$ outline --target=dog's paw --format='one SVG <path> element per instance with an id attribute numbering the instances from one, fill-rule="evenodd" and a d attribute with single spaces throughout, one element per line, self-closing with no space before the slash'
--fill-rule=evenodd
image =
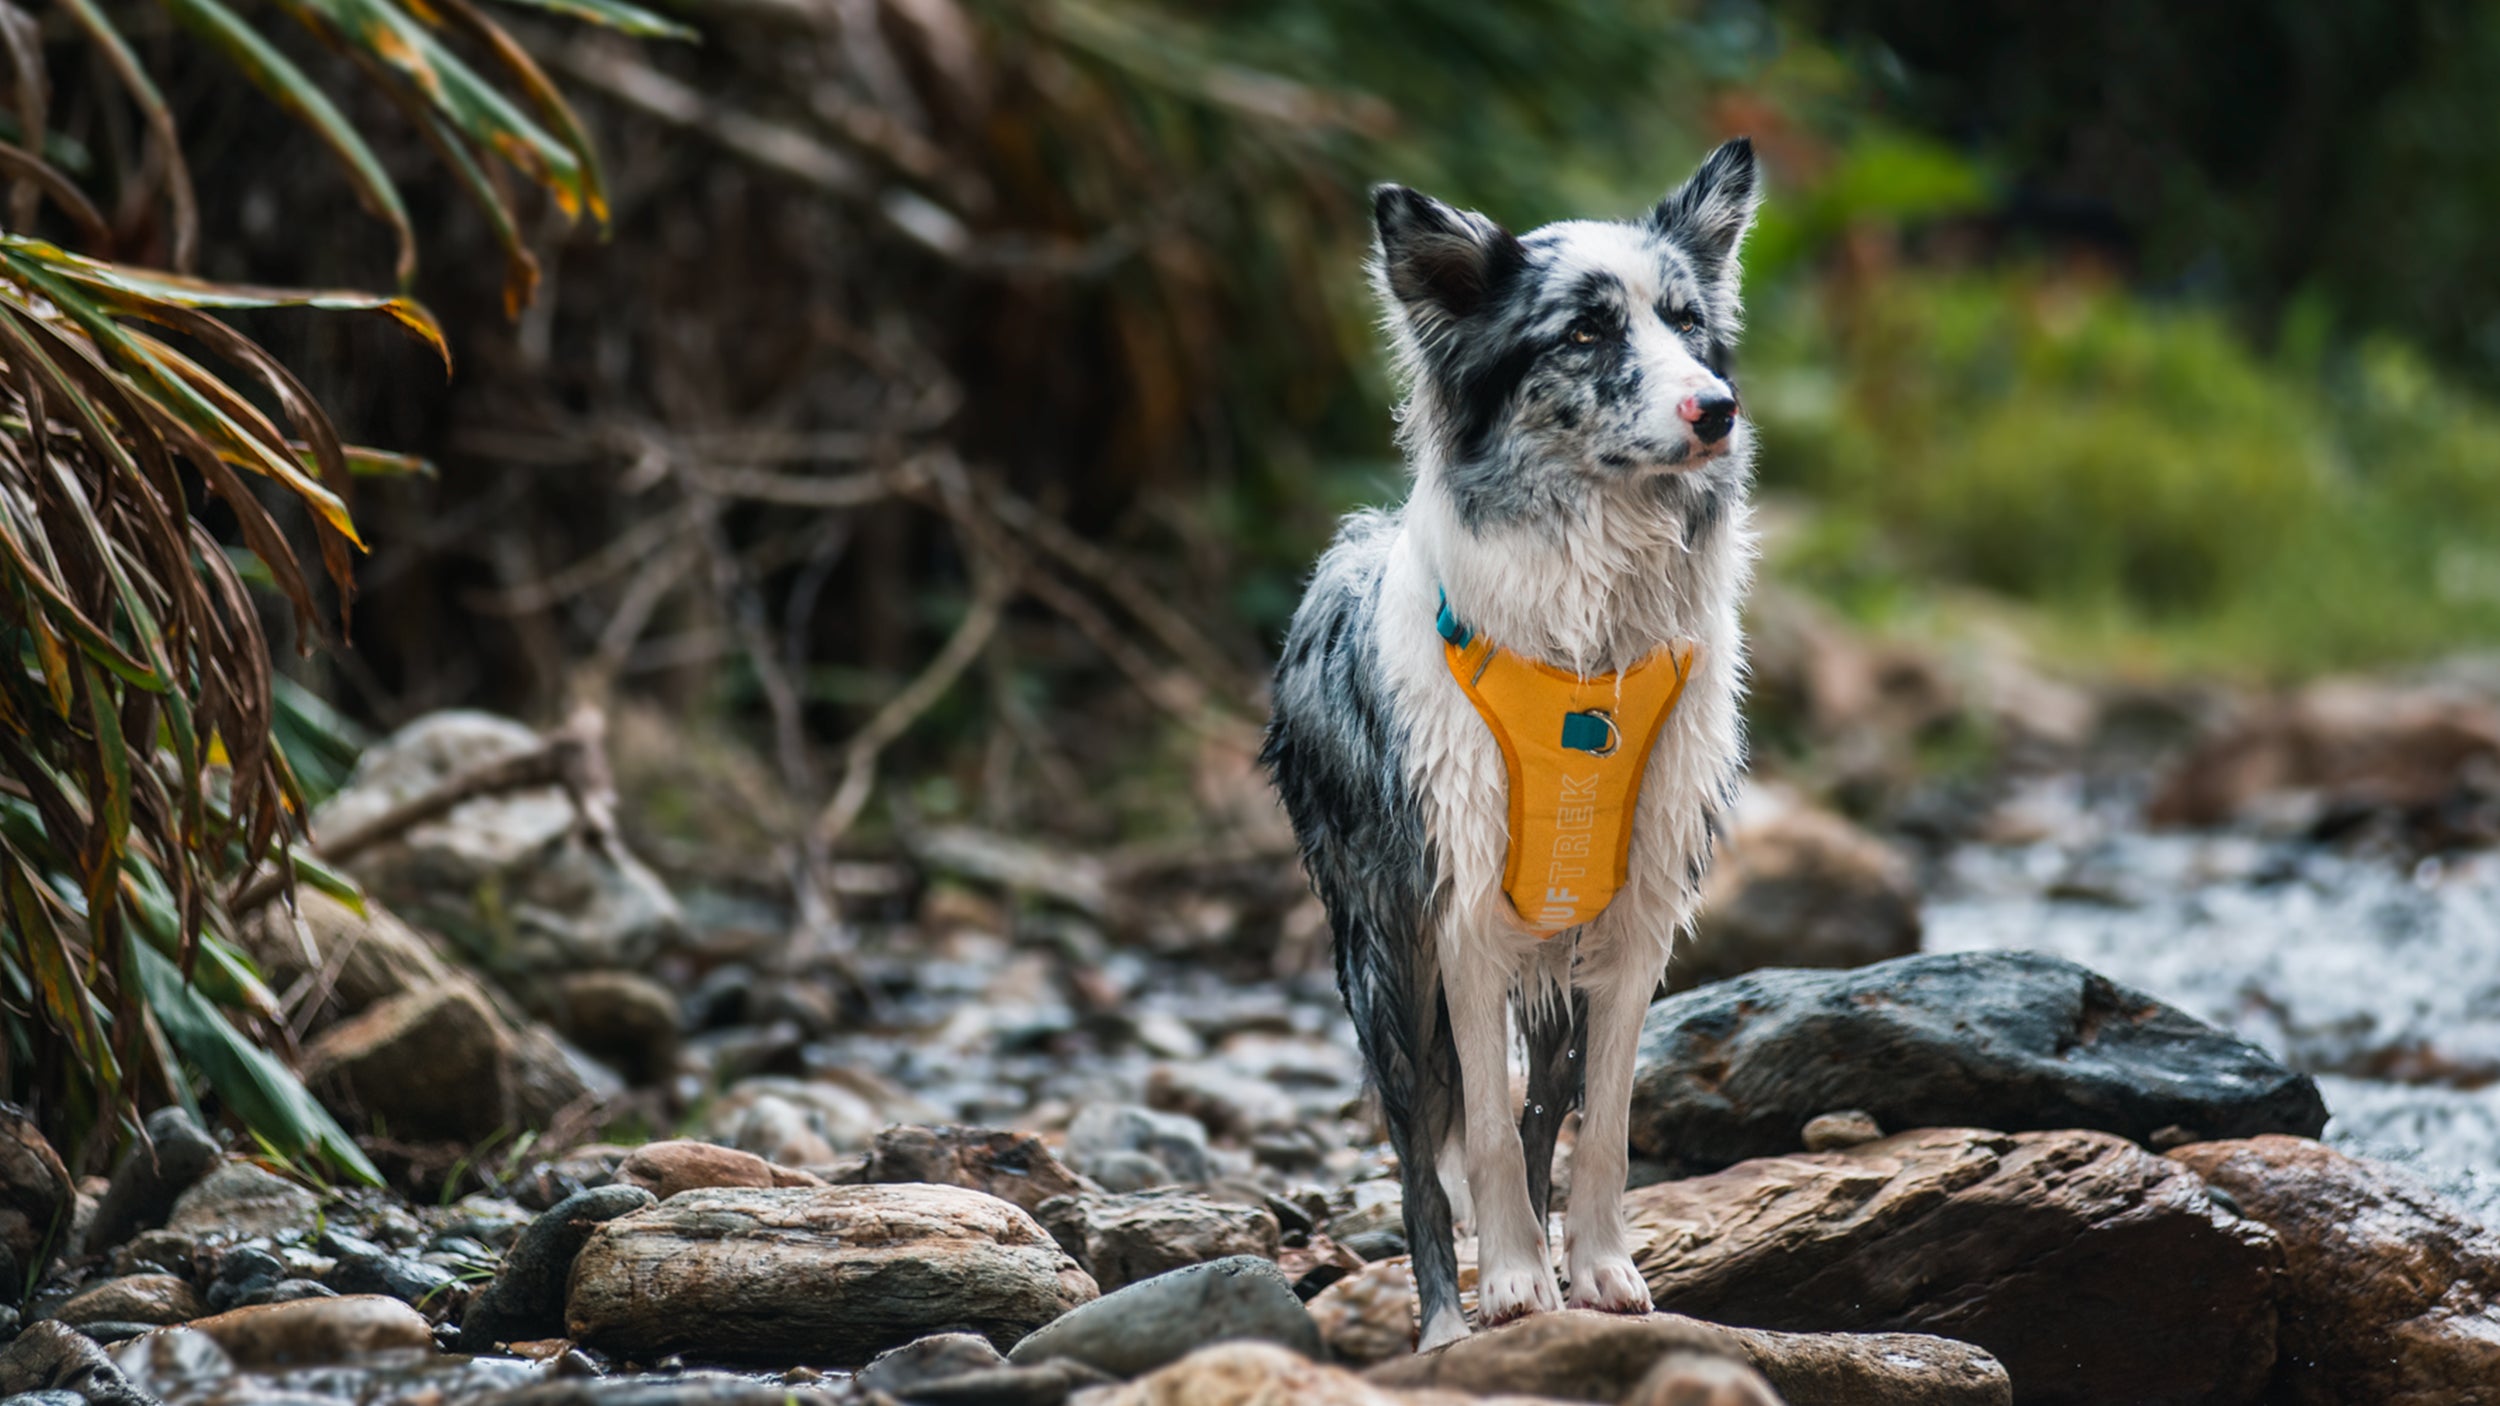
<path id="1" fill-rule="evenodd" d="M 1477 1319 L 1482 1326 L 1490 1328 L 1537 1312 L 1552 1312 L 1561 1309 L 1561 1299 L 1551 1271 L 1541 1263 L 1516 1268 L 1484 1271 L 1479 1278 Z"/>
<path id="2" fill-rule="evenodd" d="M 1653 1303 L 1649 1288 L 1629 1258 L 1619 1255 L 1596 1260 L 1574 1269 L 1568 1301 L 1569 1306 L 1622 1314 L 1645 1314 L 1652 1311 Z"/>
<path id="3" fill-rule="evenodd" d="M 1417 1353 L 1428 1352 L 1468 1336 L 1470 1329 L 1464 1313 L 1452 1305 L 1434 1316 L 1433 1320 L 1423 1325 L 1417 1344 Z"/>

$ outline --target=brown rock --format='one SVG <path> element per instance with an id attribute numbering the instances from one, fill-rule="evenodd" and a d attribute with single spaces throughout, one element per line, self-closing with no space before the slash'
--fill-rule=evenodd
<path id="1" fill-rule="evenodd" d="M 187 1280 L 170 1274 L 140 1274 L 105 1281 L 83 1290 L 62 1304 L 54 1316 L 75 1327 L 107 1321 L 164 1325 L 183 1323 L 203 1315 L 207 1309 Z"/>
<path id="2" fill-rule="evenodd" d="M 571 1336 L 592 1345 L 645 1358 L 686 1350 L 721 1360 L 854 1364 L 933 1331 L 978 1331 L 1002 1348 L 1098 1294 L 1093 1282 L 1024 1211 L 1003 1200 L 957 1187 L 910 1185 L 694 1190 L 599 1226 L 573 1264 L 567 1315 Z"/>
<path id="3" fill-rule="evenodd" d="M 2463 792 L 2491 795 L 2500 776 L 2500 712 L 2485 700 L 2357 680 L 2329 680 L 2255 710 L 2194 750 L 2165 776 L 2147 808 L 2155 824 L 2207 826 L 2269 814 L 2278 819 L 2304 821 L 2324 811 L 2412 810 L 2432 807 Z"/>
<path id="4" fill-rule="evenodd" d="M 320 1214 L 320 1199 L 306 1189 L 247 1161 L 231 1160 L 222 1163 L 182 1193 L 175 1202 L 165 1228 L 196 1241 L 232 1242 L 249 1239 L 302 1237 L 311 1234 Z"/>
<path id="5" fill-rule="evenodd" d="M 516 1026 L 472 982 L 453 980 L 392 996 L 324 1032 L 305 1053 L 306 1080 L 337 1113 L 378 1115 L 396 1138 L 417 1141 L 475 1141 L 522 1127 L 541 1127 L 559 1110 L 589 1090 L 544 1033 Z"/>
<path id="6" fill-rule="evenodd" d="M 2500 1399 L 2500 1235 L 2469 1220 L 2435 1194 L 2398 1174 L 2302 1138 L 2268 1136 L 2185 1146 L 2169 1154 L 2235 1199 L 2242 1213 L 2271 1227 L 2283 1243 L 2285 1263 L 2275 1395 L 2298 1406 L 2367 1401 L 2375 1406 L 2435 1406 Z"/>
<path id="7" fill-rule="evenodd" d="M 392 1349 L 433 1347 L 433 1327 L 421 1313 L 396 1299 L 374 1294 L 308 1298 L 235 1309 L 189 1322 L 187 1327 L 216 1341 L 238 1366 L 246 1369 L 342 1362 L 362 1353 Z"/>
<path id="8" fill-rule="evenodd" d="M 1408 1257 L 1400 1256 L 1373 1263 L 1325 1288 L 1307 1304 L 1333 1360 L 1357 1366 L 1376 1364 L 1410 1353 L 1418 1341 L 1417 1298 Z"/>
<path id="9" fill-rule="evenodd" d="M 65 1167 L 26 1111 L 12 1104 L 0 1103 L 0 1251 L 5 1251 L 10 1261 L 0 1271 L 29 1276 L 41 1267 L 58 1238 L 69 1230 L 76 1192 Z"/>
<path id="10" fill-rule="evenodd" d="M 1100 1186 L 1068 1169 L 1038 1137 L 1026 1133 L 969 1127 L 900 1125 L 877 1133 L 864 1178 L 869 1183 L 919 1182 L 960 1186 L 994 1195 L 1035 1213 L 1052 1198 L 1101 1192 Z"/>
<path id="11" fill-rule="evenodd" d="M 1878 1140 L 1884 1135 L 1876 1120 L 1863 1110 L 1847 1110 L 1819 1115 L 1807 1121 L 1802 1131 L 1801 1140 L 1806 1150 L 1812 1152 L 1838 1150 Z"/>
<path id="12" fill-rule="evenodd" d="M 1550 1399 L 1439 1390 L 1406 1392 L 1386 1389 L 1345 1370 L 1316 1363 L 1288 1350 L 1263 1343 L 1237 1342 L 1207 1347 L 1124 1386 L 1087 1393 L 1078 1399 L 1085 1406 L 1553 1406 Z"/>
<path id="13" fill-rule="evenodd" d="M 1918 892 L 1906 860 L 1889 846 L 1847 820 L 1777 792 L 1753 789 L 1708 877 L 1693 939 L 1670 969 L 1670 985 L 1677 991 L 1764 967 L 1855 968 L 1917 951 L 1922 935 Z"/>
<path id="14" fill-rule="evenodd" d="M 1534 1316 L 1469 1336 L 1429 1353 L 1374 1367 L 1366 1376 L 1376 1384 L 1404 1388 L 1433 1386 L 1486 1392 L 1505 1391 L 1584 1401 L 1637 1400 L 1663 1362 L 1680 1357 L 1722 1362 L 1744 1371 L 1667 1373 L 1662 1380 L 1682 1391 L 1694 1378 L 1717 1389 L 1755 1373 L 1777 1400 L 1796 1406 L 2004 1406 L 2011 1398 L 2006 1372 L 1989 1354 L 1958 1341 L 1909 1335 L 1796 1334 L 1730 1329 L 1673 1314 L 1626 1316 L 1570 1310 Z"/>
<path id="15" fill-rule="evenodd" d="M 1756 1159 L 1704 1177 L 1641 1188 L 1628 1198 L 1637 1259 L 1660 1305 L 1717 1321 L 1762 1328 L 1925 1331 L 1979 1345 L 2004 1362 L 2022 1402 L 2245 1401 L 2264 1383 L 2275 1357 L 2275 1293 L 2283 1252 L 2271 1231 L 2221 1210 L 2180 1166 L 2112 1135 L 2084 1132 L 2005 1134 L 1945 1128 L 1908 1133 L 1839 1152 Z"/>
<path id="16" fill-rule="evenodd" d="M 636 1149 L 620 1164 L 615 1174 L 617 1182 L 640 1188 L 663 1200 L 684 1191 L 702 1188 L 738 1188 L 807 1187 L 820 1185 L 819 1179 L 803 1171 L 774 1165 L 751 1153 L 698 1141 L 680 1139 L 651 1143 Z"/>
<path id="17" fill-rule="evenodd" d="M 1623 1406 L 1785 1406 L 1781 1396 L 1754 1369 L 1725 1358 L 1680 1351 L 1667 1354 L 1623 1400 Z"/>
<path id="18" fill-rule="evenodd" d="M 548 1018 L 575 1045 L 617 1070 L 636 1086 L 658 1083 L 675 1069 L 681 1034 L 681 1014 L 676 994 L 652 979 L 634 972 L 606 970 L 562 973 L 546 983 Z"/>
<path id="19" fill-rule="evenodd" d="M 329 978 L 329 989 L 311 1028 L 317 1032 L 394 996 L 456 980 L 455 968 L 441 957 L 430 942 L 370 896 L 361 913 L 305 885 L 297 893 L 301 929 L 283 905 L 270 905 L 241 926 L 242 937 L 262 975 L 276 989 L 284 990 L 301 981 Z"/>
<path id="20" fill-rule="evenodd" d="M 1274 1214 L 1265 1208 L 1228 1202 L 1177 1188 L 1125 1194 L 1097 1193 L 1056 1198 L 1042 1205 L 1036 1217 L 1067 1252 L 1090 1272 L 1104 1293 L 1173 1269 L 1240 1254 L 1276 1260 L 1282 1231 Z"/>

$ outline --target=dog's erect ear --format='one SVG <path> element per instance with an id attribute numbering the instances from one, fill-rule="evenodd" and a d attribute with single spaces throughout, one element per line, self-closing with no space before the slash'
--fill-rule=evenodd
<path id="1" fill-rule="evenodd" d="M 1484 216 L 1461 211 L 1411 189 L 1385 183 L 1372 190 L 1384 287 L 1410 315 L 1429 321 L 1441 318 L 1466 319 L 1493 301 L 1525 262 L 1518 239 Z"/>
<path id="2" fill-rule="evenodd" d="M 1757 161 L 1749 137 L 1738 137 L 1717 148 L 1685 183 L 1662 200 L 1648 217 L 1652 227 L 1678 244 L 1701 266 L 1696 271 L 1706 279 L 1718 279 L 1732 267 L 1733 257 L 1750 226 L 1761 199 Z"/>

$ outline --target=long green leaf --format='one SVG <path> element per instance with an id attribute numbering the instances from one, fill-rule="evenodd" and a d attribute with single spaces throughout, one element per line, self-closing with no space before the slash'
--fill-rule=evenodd
<path id="1" fill-rule="evenodd" d="M 402 290 L 412 286 L 417 270 L 417 239 L 399 192 L 373 151 L 349 120 L 301 68 L 219 0 L 161 0 L 164 5 L 187 26 L 226 55 L 246 77 L 289 114 L 308 126 L 347 168 L 353 184 L 368 211 L 391 226 L 397 242 L 396 276 Z"/>
<path id="2" fill-rule="evenodd" d="M 580 215 L 591 203 L 578 154 L 523 113 L 416 19 L 389 0 L 278 0 L 282 7 L 322 29 L 368 53 L 418 92 L 468 139 L 495 151 L 533 180 L 547 186 L 568 214 Z"/>
<path id="3" fill-rule="evenodd" d="M 317 1152 L 365 1185 L 380 1186 L 383 1178 L 349 1136 L 282 1063 L 242 1036 L 199 990 L 185 981 L 175 963 L 146 943 L 128 942 L 129 969 L 134 971 L 148 1007 L 176 1049 L 203 1073 L 221 1098 L 244 1122 L 292 1157 Z"/>
<path id="4" fill-rule="evenodd" d="M 699 37 L 694 28 L 620 0 L 504 0 L 504 3 L 542 10 L 602 25 L 636 37 L 694 41 Z"/>

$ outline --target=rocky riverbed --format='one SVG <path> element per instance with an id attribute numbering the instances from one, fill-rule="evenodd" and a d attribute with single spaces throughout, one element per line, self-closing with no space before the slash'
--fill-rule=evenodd
<path id="1" fill-rule="evenodd" d="M 2500 1374 L 2500 1251 L 2493 1180 L 2500 866 L 2398 796 L 2337 821 L 2335 777 L 2277 776 L 2167 829 L 2160 779 L 2044 768 L 1996 787 L 1953 827 L 1898 847 L 1776 789 L 1746 809 L 1690 974 L 1651 1013 L 1635 1117 L 1637 1259 L 1665 1312 L 1639 1321 L 1573 1313 L 1529 1320 L 1417 1358 L 1393 1164 L 1364 1105 L 1353 1042 L 1287 867 L 1266 858 L 1188 891 L 1116 896 L 1097 867 L 972 834 L 918 838 L 918 877 L 862 872 L 842 930 L 788 941 L 791 918 L 731 886 L 667 885 L 550 794 L 474 803 L 358 871 L 377 898 L 363 915 L 307 895 L 302 923 L 259 933 L 254 950 L 280 989 L 310 994 L 312 1086 L 360 1131 L 394 1190 L 328 1188 L 169 1108 L 150 1117 L 153 1150 L 76 1178 L 22 1117 L 0 1121 L 0 1405 L 480 1402 L 665 1406 L 747 1402 L 1111 1403 L 1568 1401 L 1644 1403 L 2483 1402 Z M 378 748 L 360 783 L 398 795 L 527 735 L 487 719 Z"/>

